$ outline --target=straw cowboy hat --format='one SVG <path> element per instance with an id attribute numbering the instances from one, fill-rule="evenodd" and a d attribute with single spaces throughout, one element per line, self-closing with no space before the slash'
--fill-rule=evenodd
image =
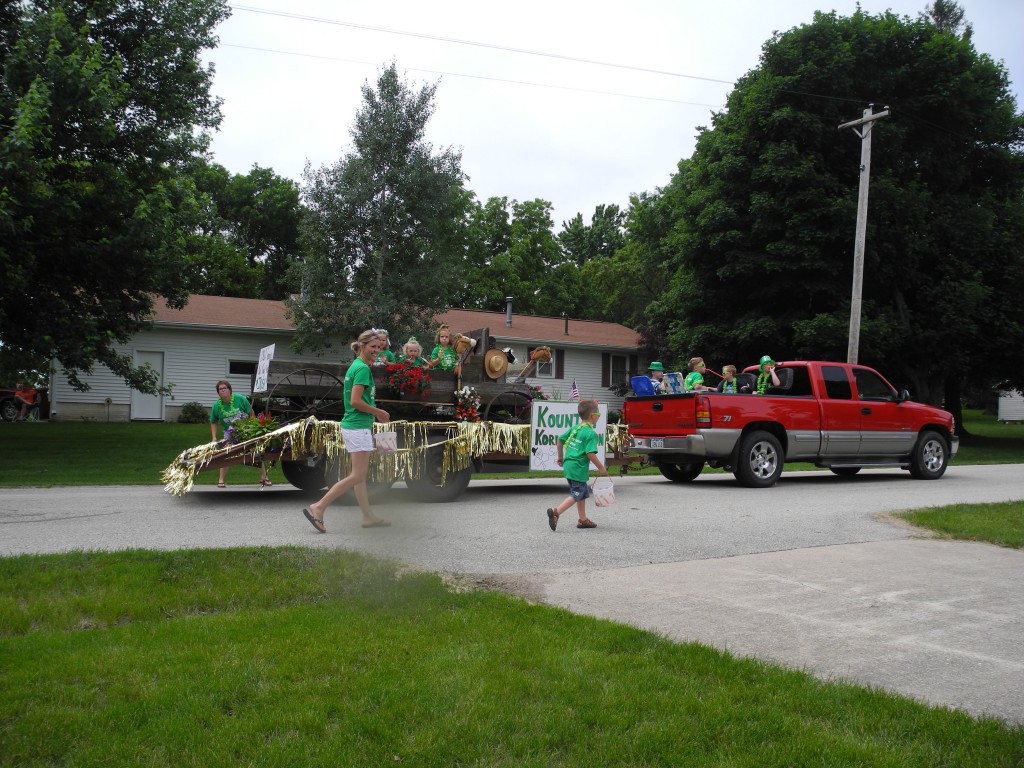
<path id="1" fill-rule="evenodd" d="M 484 356 L 484 369 L 487 376 L 492 379 L 498 379 L 506 373 L 508 366 L 508 359 L 505 353 L 499 349 L 488 349 Z"/>

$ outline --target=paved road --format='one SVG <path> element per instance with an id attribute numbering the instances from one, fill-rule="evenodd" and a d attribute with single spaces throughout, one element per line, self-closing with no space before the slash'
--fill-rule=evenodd
<path id="1" fill-rule="evenodd" d="M 953 467 L 940 482 L 917 482 L 898 470 L 868 471 L 846 480 L 822 472 L 788 473 L 776 487 L 764 490 L 741 489 L 729 475 L 710 475 L 682 487 L 655 477 L 616 478 L 616 505 L 591 512 L 598 529 L 578 531 L 565 515 L 557 533 L 549 532 L 543 510 L 566 495 L 558 480 L 475 481 L 458 503 L 421 506 L 400 486 L 376 503 L 376 511 L 394 521 L 391 529 L 361 529 L 356 510 L 337 505 L 327 513 L 328 535 L 317 534 L 299 512 L 309 496 L 288 486 L 259 491 L 256 486 L 200 487 L 178 499 L 155 487 L 4 490 L 0 499 L 0 554 L 55 552 L 77 549 L 179 548 L 293 544 L 347 548 L 406 561 L 431 570 L 465 574 L 577 612 L 631 623 L 679 640 L 695 640 L 736 653 L 770 659 L 830 679 L 847 678 L 927 701 L 1024 724 L 1024 553 L 987 545 L 929 539 L 884 517 L 886 512 L 962 502 L 1024 501 L 1024 465 Z M 248 476 L 237 468 L 228 477 L 235 482 Z"/>

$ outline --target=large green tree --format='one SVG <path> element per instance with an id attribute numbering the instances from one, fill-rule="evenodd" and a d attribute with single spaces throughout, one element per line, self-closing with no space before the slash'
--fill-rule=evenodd
<path id="1" fill-rule="evenodd" d="M 464 188 L 460 153 L 450 148 L 436 152 L 424 138 L 426 125 L 433 113 L 437 84 L 417 87 L 400 78 L 394 63 L 383 69 L 374 86 L 366 82 L 362 89 L 363 102 L 351 129 L 352 149 L 333 166 L 305 170 L 303 191 L 308 210 L 302 225 L 303 261 L 295 267 L 302 295 L 289 303 L 301 347 L 318 351 L 330 347 L 333 339 L 347 340 L 368 327 L 387 327 L 395 340 L 430 323 L 436 312 L 448 305 L 451 282 L 462 279 L 454 268 L 460 259 L 470 195 Z"/>
<path id="2" fill-rule="evenodd" d="M 75 386 L 84 387 L 77 375 L 101 362 L 138 389 L 154 391 L 155 375 L 118 351 L 118 345 L 148 325 L 154 294 L 164 295 L 172 307 L 185 304 L 184 255 L 194 234 L 195 188 L 181 170 L 206 150 L 209 132 L 220 122 L 219 102 L 210 95 L 212 68 L 202 66 L 201 52 L 216 45 L 213 28 L 229 14 L 224 0 L 0 0 L 0 274 L 0 354 L 54 356 Z"/>
<path id="3" fill-rule="evenodd" d="M 923 400 L 959 405 L 959 385 L 966 377 L 1024 382 L 1024 217 L 1022 213 L 1024 119 L 1017 113 L 1004 67 L 974 48 L 967 30 L 926 17 L 872 16 L 859 11 L 847 18 L 817 12 L 812 23 L 776 35 L 764 45 L 760 67 L 741 79 L 728 99 L 728 111 L 714 115 L 712 129 L 701 132 L 694 155 L 670 184 L 679 202 L 672 290 L 662 299 L 672 349 L 681 357 L 696 353 L 720 362 L 750 363 L 766 353 L 779 357 L 846 358 L 861 141 L 836 126 L 857 118 L 868 103 L 891 108 L 891 116 L 874 124 L 859 362 L 876 365 Z"/>
<path id="4" fill-rule="evenodd" d="M 288 271 L 299 258 L 299 226 L 303 212 L 298 185 L 294 181 L 277 175 L 270 169 L 255 165 L 248 174 L 233 174 L 219 164 L 202 162 L 192 171 L 196 186 L 204 197 L 206 248 L 193 256 L 190 273 L 190 288 L 193 293 L 283 300 L 289 293 Z"/>

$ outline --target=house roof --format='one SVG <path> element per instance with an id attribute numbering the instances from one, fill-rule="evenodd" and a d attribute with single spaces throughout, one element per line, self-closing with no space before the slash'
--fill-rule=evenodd
<path id="1" fill-rule="evenodd" d="M 497 340 L 552 343 L 622 349 L 639 347 L 639 337 L 635 331 L 621 324 L 556 317 L 511 314 L 511 326 L 506 324 L 507 318 L 506 313 L 452 309 L 437 315 L 438 322 L 447 322 L 455 331 L 466 333 L 481 328 L 488 328 L 490 336 Z"/>
<path id="2" fill-rule="evenodd" d="M 155 298 L 153 320 L 157 326 L 186 326 L 238 330 L 258 329 L 294 332 L 294 325 L 285 316 L 286 308 L 283 302 L 279 301 L 200 295 L 193 294 L 184 308 L 180 310 L 168 308 L 162 298 Z"/>
<path id="3" fill-rule="evenodd" d="M 506 313 L 451 309 L 437 315 L 438 322 L 448 323 L 454 331 L 465 333 L 486 327 L 495 341 L 552 343 L 620 349 L 635 349 L 639 344 L 639 336 L 632 329 L 617 323 L 515 314 L 511 315 L 511 326 L 506 325 Z M 287 317 L 284 302 L 265 300 L 201 295 L 191 295 L 187 305 L 181 310 L 169 309 L 160 297 L 155 300 L 153 319 L 158 326 L 181 326 L 225 330 L 271 330 L 283 332 L 294 332 L 294 326 Z"/>

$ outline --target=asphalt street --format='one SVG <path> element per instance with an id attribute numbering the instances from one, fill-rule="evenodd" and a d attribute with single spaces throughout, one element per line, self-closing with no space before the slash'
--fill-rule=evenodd
<path id="1" fill-rule="evenodd" d="M 425 569 L 461 575 L 580 613 L 632 624 L 680 641 L 698 641 L 736 654 L 770 660 L 829 679 L 847 679 L 971 713 L 1024 724 L 1024 551 L 931 538 L 888 517 L 892 511 L 962 502 L 1012 501 L 1024 504 L 1024 465 L 953 467 L 938 482 L 915 481 L 899 470 L 870 470 L 848 479 L 822 472 L 785 473 L 777 487 L 761 490 L 741 488 L 730 475 L 705 475 L 691 484 L 675 484 L 652 476 L 616 478 L 616 502 L 612 507 L 589 510 L 599 528 L 578 531 L 570 509 L 552 534 L 543 511 L 566 496 L 563 480 L 475 480 L 461 499 L 446 505 L 419 505 L 401 484 L 375 501 L 375 511 L 393 522 L 391 528 L 361 529 L 357 509 L 336 504 L 326 514 L 327 535 L 318 534 L 300 513 L 310 495 L 288 486 L 259 490 L 255 469 L 233 468 L 226 491 L 202 485 L 183 497 L 169 496 L 158 486 L 9 489 L 0 494 L 0 555 L 78 550 L 210 548 L 284 544 L 346 548 L 404 561 Z"/>

